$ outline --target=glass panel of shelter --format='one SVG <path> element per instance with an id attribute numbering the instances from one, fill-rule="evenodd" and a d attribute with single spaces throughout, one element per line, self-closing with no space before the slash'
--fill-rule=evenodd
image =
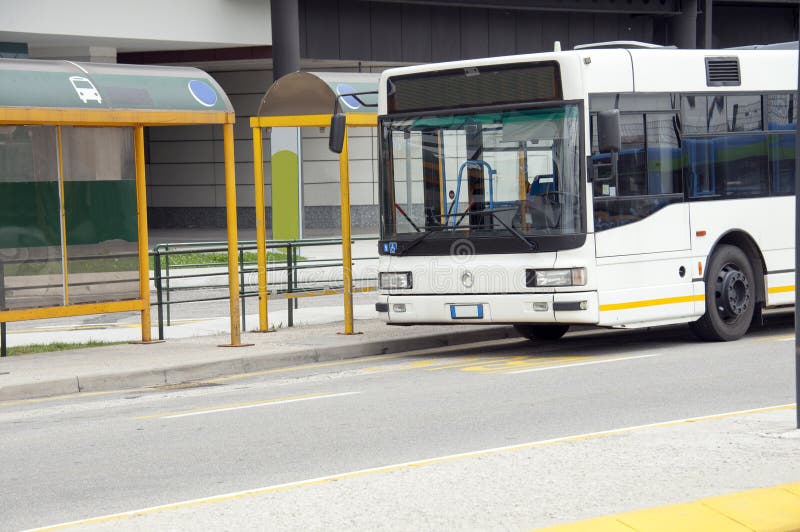
<path id="1" fill-rule="evenodd" d="M 92 303 L 136 299 L 139 295 L 137 210 L 132 128 L 62 127 L 62 142 L 64 177 L 64 199 L 68 269 L 69 303 Z"/>
<path id="2" fill-rule="evenodd" d="M 61 226 L 58 173 L 57 127 L 53 126 L 0 125 L 0 310 L 56 306 L 64 304 L 64 292 L 61 244 Z"/>

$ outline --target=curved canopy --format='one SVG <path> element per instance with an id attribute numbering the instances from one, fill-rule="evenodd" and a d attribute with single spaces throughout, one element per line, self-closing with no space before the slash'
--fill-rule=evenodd
<path id="1" fill-rule="evenodd" d="M 305 72 L 301 71 L 285 75 L 271 85 L 262 99 L 258 113 L 258 117 L 285 116 L 332 115 L 337 95 L 377 91 L 380 75 L 372 73 L 339 73 Z M 346 113 L 376 113 L 377 108 L 372 106 L 364 107 L 356 98 L 346 97 L 341 99 L 341 110 Z M 370 95 L 361 99 L 369 104 L 378 100 L 375 95 Z"/>
<path id="2" fill-rule="evenodd" d="M 52 121 L 65 122 L 83 122 L 83 115 L 73 111 L 88 112 L 92 121 L 107 122 L 133 121 L 150 124 L 203 123 L 232 123 L 234 110 L 227 96 L 211 76 L 196 68 L 151 66 L 16 59 L 0 59 L 0 111 L 4 122 L 25 116 L 21 111 L 62 110 L 71 112 L 53 115 Z M 113 114 L 119 111 L 132 111 L 133 113 Z"/>

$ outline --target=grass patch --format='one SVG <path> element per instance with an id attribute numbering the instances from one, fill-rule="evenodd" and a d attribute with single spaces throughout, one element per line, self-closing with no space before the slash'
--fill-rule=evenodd
<path id="1" fill-rule="evenodd" d="M 126 257 L 101 257 L 86 259 L 74 259 L 69 261 L 69 272 L 77 274 L 84 273 L 123 272 L 138 271 L 138 258 L 133 256 Z M 218 252 L 214 253 L 185 253 L 169 255 L 169 266 L 184 267 L 202 267 L 227 266 L 228 256 L 227 252 Z M 49 262 L 38 262 L 14 263 L 5 265 L 5 275 L 10 276 L 39 275 L 62 275 L 61 264 L 60 260 L 56 259 Z M 286 254 L 267 252 L 267 262 L 286 262 Z M 257 263 L 257 252 L 244 252 L 244 263 Z M 154 257 L 150 256 L 149 261 L 149 269 L 154 270 Z M 166 256 L 162 256 L 162 268 L 166 268 Z M 299 255 L 297 260 L 304 260 Z"/>
<path id="2" fill-rule="evenodd" d="M 33 344 L 21 346 L 7 347 L 7 356 L 14 356 L 50 352 L 79 349 L 122 344 L 128 342 L 119 342 L 97 341 L 90 340 L 90 341 L 77 343 L 67 342 L 54 342 L 46 344 Z"/>
<path id="3" fill-rule="evenodd" d="M 227 265 L 228 257 L 228 252 L 214 252 L 210 253 L 189 253 L 173 254 L 169 255 L 169 262 L 170 266 L 223 266 Z M 286 262 L 286 255 L 281 253 L 267 252 L 267 262 Z M 257 253 L 249 251 L 243 254 L 244 263 L 257 263 Z M 150 268 L 154 269 L 154 258 L 150 256 Z M 166 257 L 162 255 L 162 269 L 166 263 Z"/>

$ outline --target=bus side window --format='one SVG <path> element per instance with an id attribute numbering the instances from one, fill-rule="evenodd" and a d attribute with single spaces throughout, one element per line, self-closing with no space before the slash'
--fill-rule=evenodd
<path id="1" fill-rule="evenodd" d="M 771 94 L 765 96 L 766 128 L 769 132 L 769 153 L 771 188 L 773 194 L 778 195 L 793 194 L 795 190 L 795 155 L 796 151 L 795 138 L 795 132 L 797 128 L 798 100 L 796 94 Z"/>
<path id="2" fill-rule="evenodd" d="M 594 218 L 596 231 L 601 231 L 639 221 L 670 204 L 682 201 L 682 161 L 675 121 L 675 112 L 623 113 L 620 118 L 622 133 L 622 149 L 619 154 L 618 182 L 596 179 L 593 184 L 594 194 Z M 596 135 L 593 130 L 592 156 L 599 159 L 607 155 L 597 153 Z"/>
<path id="3" fill-rule="evenodd" d="M 683 143 L 683 151 L 690 196 L 695 198 L 712 197 L 743 197 L 765 195 L 769 192 L 768 141 L 763 132 L 762 103 L 760 95 L 732 95 L 683 96 L 682 116 L 686 137 Z M 701 126 L 697 120 L 700 115 L 705 116 L 706 124 Z"/>

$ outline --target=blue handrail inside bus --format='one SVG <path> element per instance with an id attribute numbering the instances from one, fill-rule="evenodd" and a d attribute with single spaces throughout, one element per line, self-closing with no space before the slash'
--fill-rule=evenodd
<path id="1" fill-rule="evenodd" d="M 463 172 L 464 168 L 470 165 L 477 166 L 484 166 L 488 169 L 489 187 L 489 210 L 493 209 L 493 189 L 492 178 L 497 172 L 492 168 L 490 164 L 482 160 L 466 160 L 460 167 L 458 172 L 456 192 L 453 200 L 455 205 L 457 205 L 460 197 L 460 190 Z M 455 229 L 457 223 L 457 219 L 454 215 L 452 222 L 453 229 Z M 458 211 L 457 207 L 454 209 Z"/>

